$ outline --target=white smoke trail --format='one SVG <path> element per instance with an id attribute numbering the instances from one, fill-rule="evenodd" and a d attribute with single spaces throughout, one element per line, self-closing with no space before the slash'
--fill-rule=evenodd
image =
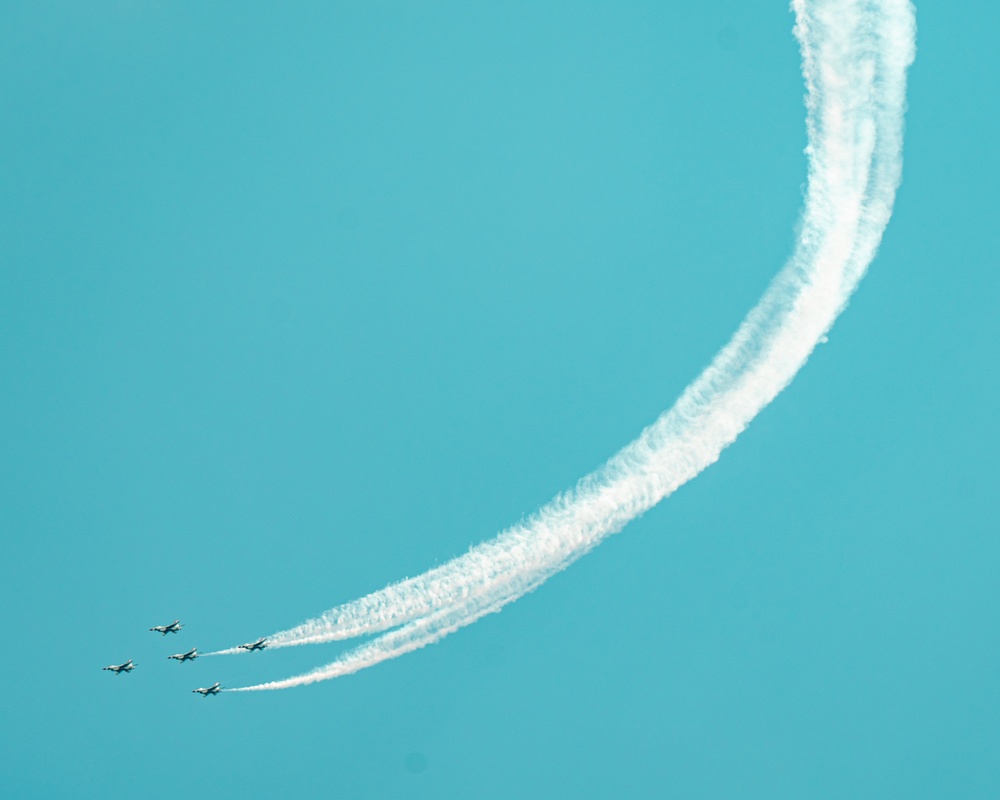
<path id="1" fill-rule="evenodd" d="M 900 180 L 906 69 L 914 56 L 915 24 L 910 0 L 792 0 L 807 89 L 809 180 L 800 236 L 794 254 L 727 345 L 670 410 L 597 471 L 524 522 L 438 568 L 329 611 L 322 616 L 269 638 L 269 646 L 279 647 L 341 639 L 397 628 L 308 674 L 238 690 L 281 689 L 341 676 L 429 644 L 532 590 L 709 466 L 767 404 L 790 382 L 847 303 L 878 248 Z"/>

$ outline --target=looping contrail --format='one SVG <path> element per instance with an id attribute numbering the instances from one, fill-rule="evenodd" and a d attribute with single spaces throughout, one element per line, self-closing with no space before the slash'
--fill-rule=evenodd
<path id="1" fill-rule="evenodd" d="M 272 648 L 382 634 L 328 664 L 304 675 L 234 690 L 245 691 L 286 688 L 342 676 L 428 645 L 531 591 L 711 465 L 757 415 L 796 375 L 847 303 L 874 256 L 891 213 L 900 178 L 906 71 L 914 57 L 915 21 L 910 0 L 793 0 L 796 36 L 800 44 L 806 88 L 809 177 L 800 233 L 791 259 L 716 358 L 669 410 L 598 470 L 516 526 L 439 567 L 333 609 L 316 618 L 267 638 Z"/>

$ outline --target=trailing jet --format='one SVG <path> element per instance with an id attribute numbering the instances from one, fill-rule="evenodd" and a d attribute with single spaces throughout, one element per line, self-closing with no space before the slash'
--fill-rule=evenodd
<path id="1" fill-rule="evenodd" d="M 250 652 L 266 649 L 267 645 L 266 639 L 262 637 L 255 642 L 239 645 L 239 649 L 244 649 Z"/>
<path id="2" fill-rule="evenodd" d="M 168 633 L 177 633 L 183 627 L 179 620 L 175 620 L 174 622 L 163 626 L 154 626 L 148 630 L 159 632 L 164 635 Z"/>
<path id="3" fill-rule="evenodd" d="M 197 648 L 193 648 L 185 653 L 174 654 L 167 657 L 171 659 L 177 660 L 182 663 L 189 660 L 193 660 L 198 657 Z"/>
<path id="4" fill-rule="evenodd" d="M 102 669 L 112 671 L 117 675 L 123 672 L 131 672 L 135 667 L 131 658 L 121 665 L 110 665 Z"/>
<path id="5" fill-rule="evenodd" d="M 198 693 L 205 697 L 212 695 L 218 694 L 222 689 L 219 682 L 217 682 L 210 687 L 204 688 L 200 688 L 193 690 L 193 693 Z"/>

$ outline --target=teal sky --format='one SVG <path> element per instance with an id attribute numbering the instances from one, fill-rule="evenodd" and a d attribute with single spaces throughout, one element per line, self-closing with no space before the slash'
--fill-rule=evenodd
<path id="1" fill-rule="evenodd" d="M 115 3 L 10 2 L 0 9 L 0 599 L 4 625 L 0 795 L 21 798 L 125 796 L 424 798 L 697 798 L 988 797 L 1000 795 L 1000 547 L 996 464 L 1000 266 L 996 5 L 984 1 L 918 3 L 918 59 L 911 73 L 903 187 L 880 254 L 848 310 L 798 379 L 706 473 L 533 594 L 435 646 L 343 679 L 291 691 L 199 699 L 191 688 L 281 678 L 333 660 L 344 646 L 324 645 L 176 665 L 165 656 L 195 646 L 207 651 L 264 635 L 457 555 L 533 510 L 605 460 L 668 406 L 724 343 L 790 253 L 806 175 L 803 81 L 785 2 L 707 0 L 700 3 Z M 179 617 L 186 628 L 166 640 L 146 630 Z M 130 658 L 139 668 L 117 678 L 100 668 Z"/>

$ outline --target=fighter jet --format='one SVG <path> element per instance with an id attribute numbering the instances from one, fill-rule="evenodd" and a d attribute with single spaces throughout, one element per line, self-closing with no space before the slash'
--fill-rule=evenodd
<path id="1" fill-rule="evenodd" d="M 174 622 L 163 626 L 154 626 L 148 630 L 159 632 L 164 635 L 168 633 L 177 633 L 183 627 L 179 620 L 175 620 Z"/>
<path id="2" fill-rule="evenodd" d="M 247 643 L 239 645 L 239 649 L 244 649 L 250 652 L 266 649 L 267 645 L 266 639 L 262 637 L 256 641 L 251 643 Z"/>
<path id="3" fill-rule="evenodd" d="M 198 693 L 205 697 L 217 694 L 221 691 L 221 687 L 219 682 L 217 682 L 210 687 L 194 689 L 192 693 Z"/>
<path id="4" fill-rule="evenodd" d="M 197 648 L 193 648 L 185 653 L 174 654 L 167 657 L 171 659 L 177 660 L 182 663 L 189 660 L 193 660 L 198 657 Z"/>
<path id="5" fill-rule="evenodd" d="M 117 675 L 123 672 L 131 672 L 135 667 L 131 658 L 121 665 L 110 665 L 102 669 L 112 671 Z"/>

